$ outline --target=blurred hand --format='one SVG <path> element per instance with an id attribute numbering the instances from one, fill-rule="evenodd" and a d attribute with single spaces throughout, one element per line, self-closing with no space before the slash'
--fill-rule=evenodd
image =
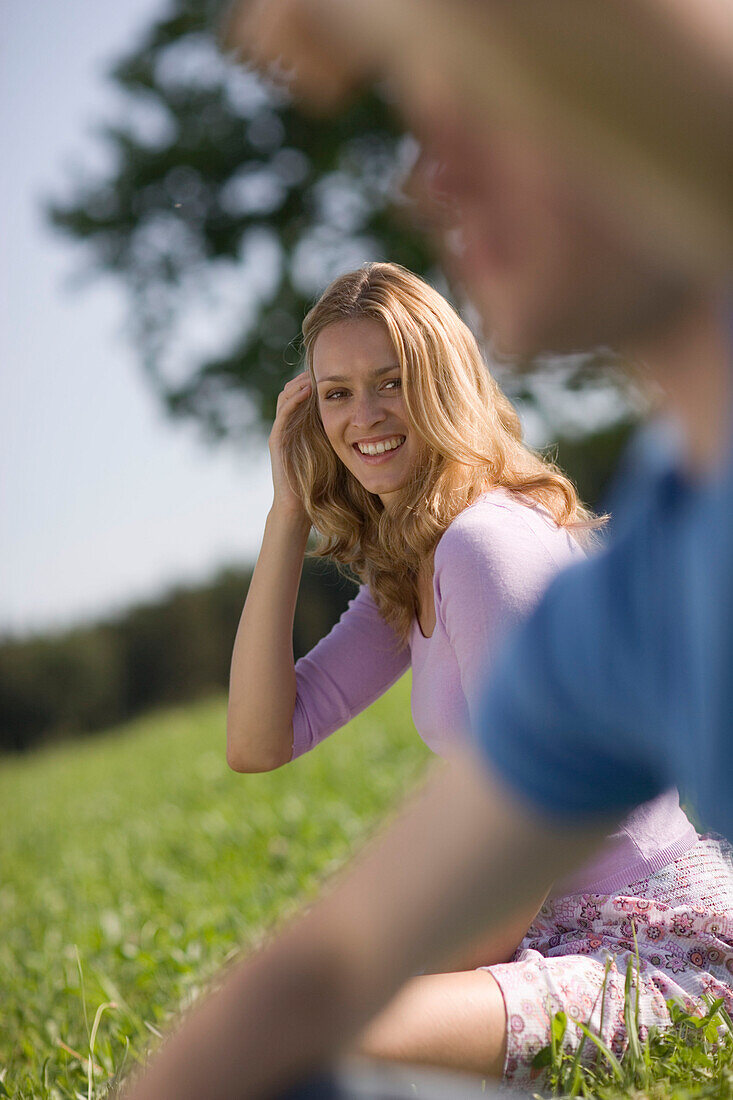
<path id="1" fill-rule="evenodd" d="M 235 51 L 240 57 L 287 86 L 309 107 L 317 112 L 332 110 L 342 105 L 343 99 L 365 76 L 366 62 L 356 45 L 358 38 L 343 27 L 333 6 L 320 4 L 315 0 L 236 0 L 222 34 L 224 48 Z"/>
<path id="2" fill-rule="evenodd" d="M 282 455 L 283 431 L 295 408 L 310 396 L 312 387 L 309 372 L 305 371 L 286 383 L 278 398 L 276 416 L 269 438 L 269 444 L 274 492 L 273 510 L 297 519 L 307 520 L 307 515 L 302 501 L 290 485 L 285 472 Z"/>

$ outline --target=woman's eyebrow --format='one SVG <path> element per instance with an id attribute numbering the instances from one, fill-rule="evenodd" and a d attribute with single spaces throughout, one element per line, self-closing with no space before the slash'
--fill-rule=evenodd
<path id="1" fill-rule="evenodd" d="M 383 367 L 377 368 L 369 372 L 370 376 L 377 377 L 389 372 L 401 369 L 397 363 Z M 347 382 L 351 380 L 348 377 L 331 375 L 321 379 L 316 379 L 316 385 L 320 384 L 324 382 Z"/>

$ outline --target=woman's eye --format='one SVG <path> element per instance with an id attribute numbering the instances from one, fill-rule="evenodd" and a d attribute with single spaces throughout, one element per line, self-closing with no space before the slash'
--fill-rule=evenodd
<path id="1" fill-rule="evenodd" d="M 389 381 L 385 383 L 385 388 L 390 387 L 397 389 L 401 388 L 401 379 L 397 378 Z"/>
<path id="2" fill-rule="evenodd" d="M 335 390 L 327 393 L 326 396 L 326 400 L 331 400 L 335 398 L 338 398 L 344 395 L 345 391 L 341 390 Z"/>

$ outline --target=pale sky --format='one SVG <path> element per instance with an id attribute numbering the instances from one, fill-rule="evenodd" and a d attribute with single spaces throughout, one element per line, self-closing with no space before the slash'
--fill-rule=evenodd
<path id="1" fill-rule="evenodd" d="M 84 252 L 44 224 L 42 200 L 63 192 L 74 172 L 100 155 L 92 127 L 119 109 L 119 101 L 104 75 L 110 61 L 133 45 L 136 36 L 164 7 L 159 0 L 122 0 L 114 5 L 82 0 L 49 5 L 46 0 L 5 0 L 0 17 L 0 145 L 5 166 L 1 187 L 2 253 L 0 260 L 0 632 L 22 633 L 98 617 L 133 600 L 153 596 L 171 582 L 206 579 L 219 564 L 251 561 L 257 552 L 271 493 L 265 445 L 248 455 L 231 448 L 209 449 L 201 442 L 193 425 L 169 423 L 160 411 L 123 331 L 126 303 L 122 287 L 109 278 L 96 277 L 77 290 L 68 284 L 85 266 Z"/>
<path id="2" fill-rule="evenodd" d="M 194 424 L 166 421 L 124 332 L 127 303 L 123 287 L 108 276 L 95 276 L 74 289 L 73 278 L 89 268 L 83 247 L 52 232 L 44 220 L 43 201 L 67 193 L 73 180 L 104 167 L 104 153 L 93 127 L 131 110 L 104 76 L 110 66 L 165 9 L 165 0 L 120 0 L 116 5 L 80 0 L 50 6 L 46 0 L 6 0 L 0 11 L 0 146 L 5 167 L 0 187 L 3 247 L 0 256 L 0 633 L 21 634 L 98 618 L 138 600 L 153 597 L 172 583 L 204 581 L 221 565 L 252 563 L 258 550 L 272 493 L 265 441 L 245 447 L 205 447 Z M 615 397 L 603 388 L 571 397 L 547 376 L 536 381 L 535 394 L 544 419 L 531 406 L 523 410 L 526 432 L 535 446 L 547 440 L 547 424 L 571 430 L 613 418 Z M 259 262 L 245 274 L 235 263 L 221 273 L 220 313 L 202 293 L 185 313 L 192 323 L 184 344 L 215 353 L 228 314 L 240 321 L 269 265 Z M 368 257 L 342 257 L 345 270 Z"/>

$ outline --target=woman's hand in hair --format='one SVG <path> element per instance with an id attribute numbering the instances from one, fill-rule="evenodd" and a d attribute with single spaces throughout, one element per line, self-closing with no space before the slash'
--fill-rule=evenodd
<path id="1" fill-rule="evenodd" d="M 288 516 L 306 521 L 307 517 L 302 501 L 289 483 L 284 467 L 282 456 L 282 441 L 284 429 L 295 408 L 311 395 L 311 379 L 308 371 L 304 371 L 286 383 L 278 398 L 276 417 L 269 438 L 269 443 L 274 491 L 273 509 Z"/>

